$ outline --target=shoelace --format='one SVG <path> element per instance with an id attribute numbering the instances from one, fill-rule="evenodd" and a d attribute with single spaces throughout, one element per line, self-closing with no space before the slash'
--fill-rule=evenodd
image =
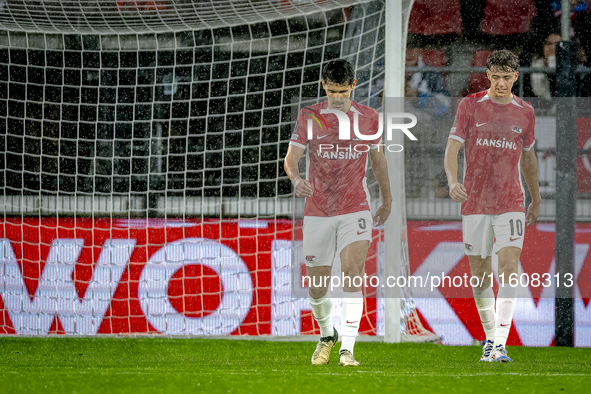
<path id="1" fill-rule="evenodd" d="M 327 345 L 328 347 L 328 342 L 324 342 L 322 341 L 317 344 L 316 352 L 317 352 L 326 347 Z"/>
<path id="2" fill-rule="evenodd" d="M 505 348 L 503 347 L 499 347 L 495 349 L 495 353 L 497 353 L 497 352 L 502 356 L 507 356 L 507 352 Z"/>

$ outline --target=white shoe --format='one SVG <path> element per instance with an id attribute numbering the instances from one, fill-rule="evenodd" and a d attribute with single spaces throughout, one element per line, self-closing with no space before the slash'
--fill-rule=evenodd
<path id="1" fill-rule="evenodd" d="M 338 366 L 358 366 L 361 364 L 355 360 L 352 353 L 348 350 L 341 350 L 340 353 L 339 362 Z"/>
<path id="2" fill-rule="evenodd" d="M 483 353 L 480 359 L 481 362 L 487 362 L 491 361 L 490 358 L 491 354 L 493 350 L 494 342 L 490 340 L 486 340 L 484 345 L 483 348 Z"/>
<path id="3" fill-rule="evenodd" d="M 336 343 L 338 339 L 338 332 L 334 327 L 334 333 L 332 337 L 325 337 L 321 338 L 317 345 L 316 349 L 311 359 L 312 365 L 325 365 L 329 363 L 330 355 L 332 349 Z"/>
<path id="4" fill-rule="evenodd" d="M 512 362 L 512 359 L 508 357 L 506 348 L 502 345 L 497 345 L 494 350 L 490 358 L 491 363 L 492 362 Z"/>

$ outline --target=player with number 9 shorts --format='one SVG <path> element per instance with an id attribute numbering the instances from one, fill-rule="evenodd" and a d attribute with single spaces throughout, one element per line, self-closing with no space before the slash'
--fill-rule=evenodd
<path id="1" fill-rule="evenodd" d="M 320 328 L 321 338 L 312 357 L 312 365 L 324 365 L 329 363 L 331 350 L 339 338 L 332 321 L 332 301 L 327 291 L 333 263 L 340 260 L 342 271 L 344 296 L 341 317 L 342 342 L 339 354 L 339 366 L 356 366 L 360 364 L 353 358 L 354 347 L 363 311 L 362 276 L 369 246 L 372 240 L 372 226 L 384 224 L 390 213 L 392 200 L 385 157 L 379 144 L 381 137 L 374 138 L 379 128 L 379 114 L 373 109 L 350 100 L 350 95 L 356 83 L 352 65 L 345 60 L 337 59 L 324 64 L 322 75 L 322 85 L 328 97 L 325 101 L 303 108 L 299 113 L 295 130 L 291 138 L 284 166 L 286 172 L 292 182 L 296 196 L 306 198 L 304 212 L 303 235 L 303 245 L 307 275 L 310 279 L 309 288 L 309 301 L 314 317 Z M 382 204 L 372 218 L 370 210 L 370 198 L 366 181 L 368 158 L 382 193 Z M 357 128 L 368 140 L 361 139 L 353 135 L 343 139 L 339 132 L 339 116 Z M 306 180 L 300 176 L 298 164 L 306 149 L 308 150 Z"/>

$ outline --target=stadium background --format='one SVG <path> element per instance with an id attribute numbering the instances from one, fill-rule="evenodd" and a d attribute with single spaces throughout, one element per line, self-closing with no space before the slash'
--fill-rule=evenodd
<path id="1" fill-rule="evenodd" d="M 2 296 L 1 333 L 67 334 L 124 333 L 290 335 L 316 332 L 304 300 L 292 300 L 282 267 L 289 266 L 290 230 L 290 184 L 281 168 L 291 130 L 290 106 L 292 98 L 323 96 L 319 81 L 321 62 L 341 56 L 355 62 L 359 83 L 355 95 L 369 105 L 377 105 L 384 89 L 384 10 L 381 2 L 336 6 L 292 17 L 248 24 L 203 28 L 203 24 L 175 26 L 173 33 L 153 16 L 172 17 L 166 12 L 188 3 L 163 1 L 154 3 L 121 2 L 109 5 L 123 16 L 114 34 L 107 26 L 81 19 L 69 22 L 67 31 L 59 31 L 32 3 L 6 2 L 4 8 L 41 18 L 33 21 L 5 12 L 0 33 L 0 158 L 3 213 L 3 259 Z M 534 96 L 534 73 L 547 76 L 550 96 L 531 99 L 537 111 L 536 142 L 543 204 L 540 222 L 528 235 L 521 267 L 537 262 L 552 270 L 555 179 L 555 100 L 552 91 L 552 69 L 531 67 L 552 32 L 557 12 L 552 2 L 517 1 L 508 9 L 498 1 L 472 3 L 451 0 L 434 5 L 417 0 L 409 21 L 407 111 L 419 114 L 418 143 L 406 145 L 406 196 L 411 274 L 433 259 L 444 263 L 457 254 L 459 206 L 451 201 L 439 183 L 444 147 L 458 97 L 483 88 L 482 63 L 491 49 L 511 44 L 523 63 L 515 94 Z M 589 280 L 591 269 L 587 221 L 591 220 L 591 168 L 587 154 L 591 131 L 585 98 L 581 97 L 578 110 L 578 181 L 576 255 L 576 346 L 589 346 L 591 319 Z M 450 344 L 466 344 L 483 336 L 470 298 L 429 299 L 414 295 L 423 322 Z M 553 298 L 532 292 L 531 299 L 521 299 L 508 344 L 547 346 L 553 343 Z M 175 241 L 187 238 L 206 238 L 216 242 L 196 251 L 195 264 L 182 264 L 166 274 L 177 284 L 167 286 L 160 273 L 146 279 L 145 266 L 158 261 L 159 252 Z M 383 334 L 383 306 L 369 298 L 361 331 L 368 335 Z M 204 264 L 202 255 L 212 251 L 233 261 L 226 273 Z M 574 16 L 581 21 L 574 33 L 584 54 L 588 12 L 586 8 Z M 585 55 L 578 70 L 578 95 L 587 97 Z M 149 27 L 132 25 L 124 13 L 152 17 Z M 516 17 L 501 27 L 490 25 L 491 15 Z M 379 266 L 380 243 L 376 241 L 369 265 Z M 467 268 L 465 257 L 450 269 L 462 274 Z M 377 198 L 377 188 L 370 175 L 371 194 Z M 6 304 L 16 306 L 22 313 L 11 314 Z M 62 267 L 49 273 L 51 265 Z"/>

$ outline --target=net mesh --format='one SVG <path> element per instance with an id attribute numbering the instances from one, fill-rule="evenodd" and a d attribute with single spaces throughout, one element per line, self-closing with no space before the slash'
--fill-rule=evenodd
<path id="1" fill-rule="evenodd" d="M 28 1 L 8 0 L 0 3 L 0 26 L 10 31 L 74 33 L 125 33 L 170 32 L 185 30 L 215 28 L 251 24 L 303 16 L 362 3 L 364 1 L 338 1 L 330 0 L 316 1 L 312 0 L 280 1 L 258 0 L 245 2 L 201 0 L 111 1 L 72 1 L 50 0 Z"/>
<path id="2" fill-rule="evenodd" d="M 51 332 L 86 335 L 99 333 L 234 334 L 297 334 L 306 331 L 305 306 L 278 297 L 282 262 L 292 254 L 280 252 L 288 247 L 291 185 L 281 169 L 292 127 L 290 110 L 293 97 L 323 97 L 319 81 L 322 62 L 341 57 L 353 62 L 358 82 L 355 95 L 368 101 L 383 94 L 384 62 L 384 11 L 383 2 L 222 2 L 165 0 L 156 2 L 8 1 L 0 3 L 0 145 L 0 182 L 3 210 L 2 279 L 1 332 L 39 334 Z M 379 304 L 369 311 L 364 334 L 380 333 Z M 404 320 L 412 316 L 414 306 L 402 308 Z M 379 195 L 370 173 L 371 195 Z"/>

